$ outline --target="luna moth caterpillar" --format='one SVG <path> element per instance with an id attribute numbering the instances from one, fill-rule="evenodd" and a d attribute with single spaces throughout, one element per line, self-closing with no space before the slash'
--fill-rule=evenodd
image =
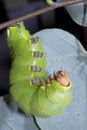
<path id="1" fill-rule="evenodd" d="M 15 102 L 16 102 L 23 112 L 27 114 L 28 115 L 30 114 L 41 117 L 53 116 L 62 115 L 63 110 L 71 101 L 71 91 L 70 93 L 71 84 L 70 80 L 66 72 L 62 70 L 53 73 L 53 74 L 46 77 L 46 55 L 42 46 L 42 42 L 39 38 L 32 35 L 26 30 L 24 25 L 22 21 L 20 24 L 16 24 L 15 26 L 10 26 L 7 30 L 7 40 L 11 55 L 12 61 L 10 72 L 10 85 L 11 85 L 10 89 L 10 93 Z"/>

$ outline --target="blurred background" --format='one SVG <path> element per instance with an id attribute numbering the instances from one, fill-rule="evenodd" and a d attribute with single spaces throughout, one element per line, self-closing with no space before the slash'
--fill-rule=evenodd
<path id="1" fill-rule="evenodd" d="M 59 8 L 44 14 L 24 21 L 26 28 L 33 34 L 40 30 L 47 28 L 60 28 L 67 31 L 71 33 L 80 40 L 80 41 L 86 50 L 87 48 L 87 40 L 86 36 L 87 32 L 87 28 L 86 27 L 82 27 L 74 22 L 73 21 L 67 12 L 64 7 L 60 8 Z M 47 3 L 46 5 L 45 0 L 0 0 L 0 24 L 12 19 L 16 18 L 20 16 L 22 16 L 35 11 L 42 8 L 47 6 Z M 8 93 L 9 91 L 9 77 L 10 59 L 9 50 L 7 46 L 6 39 L 6 29 L 2 29 L 4 30 L 0 30 L 0 96 L 1 96 Z"/>

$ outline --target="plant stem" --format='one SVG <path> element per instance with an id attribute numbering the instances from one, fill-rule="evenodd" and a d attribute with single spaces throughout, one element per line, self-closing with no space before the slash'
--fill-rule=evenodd
<path id="1" fill-rule="evenodd" d="M 83 2 L 87 1 L 87 0 L 63 0 L 65 1 L 60 2 L 62 1 L 56 2 L 51 6 L 48 6 L 39 10 L 36 11 L 28 14 L 21 17 L 19 17 L 15 19 L 8 21 L 4 23 L 0 24 L 0 30 L 1 30 L 9 26 L 18 22 L 23 21 L 36 16 L 40 15 L 55 9 L 61 7 L 72 4 Z"/>

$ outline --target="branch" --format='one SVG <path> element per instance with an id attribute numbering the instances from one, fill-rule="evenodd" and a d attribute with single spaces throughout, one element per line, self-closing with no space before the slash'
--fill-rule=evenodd
<path id="1" fill-rule="evenodd" d="M 23 21 L 36 16 L 40 15 L 55 9 L 61 7 L 63 7 L 67 5 L 78 3 L 82 2 L 86 2 L 87 0 L 63 0 L 65 1 L 60 2 L 62 1 L 56 2 L 51 6 L 48 6 L 46 7 L 31 13 L 23 16 L 21 17 L 19 17 L 15 19 L 8 21 L 4 23 L 0 24 L 0 30 L 5 28 L 9 26 L 18 22 Z"/>

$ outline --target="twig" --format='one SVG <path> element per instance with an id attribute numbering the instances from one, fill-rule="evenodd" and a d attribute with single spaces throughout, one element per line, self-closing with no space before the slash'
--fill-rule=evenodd
<path id="1" fill-rule="evenodd" d="M 87 1 L 87 0 L 63 0 L 65 1 L 60 2 L 62 1 L 58 2 L 55 2 L 52 6 L 48 6 L 46 7 L 31 13 L 23 16 L 21 17 L 19 17 L 15 19 L 5 22 L 1 24 L 0 25 L 0 30 L 5 28 L 9 26 L 18 22 L 23 21 L 28 19 L 42 14 L 48 12 L 57 8 L 72 4 L 83 2 Z"/>

